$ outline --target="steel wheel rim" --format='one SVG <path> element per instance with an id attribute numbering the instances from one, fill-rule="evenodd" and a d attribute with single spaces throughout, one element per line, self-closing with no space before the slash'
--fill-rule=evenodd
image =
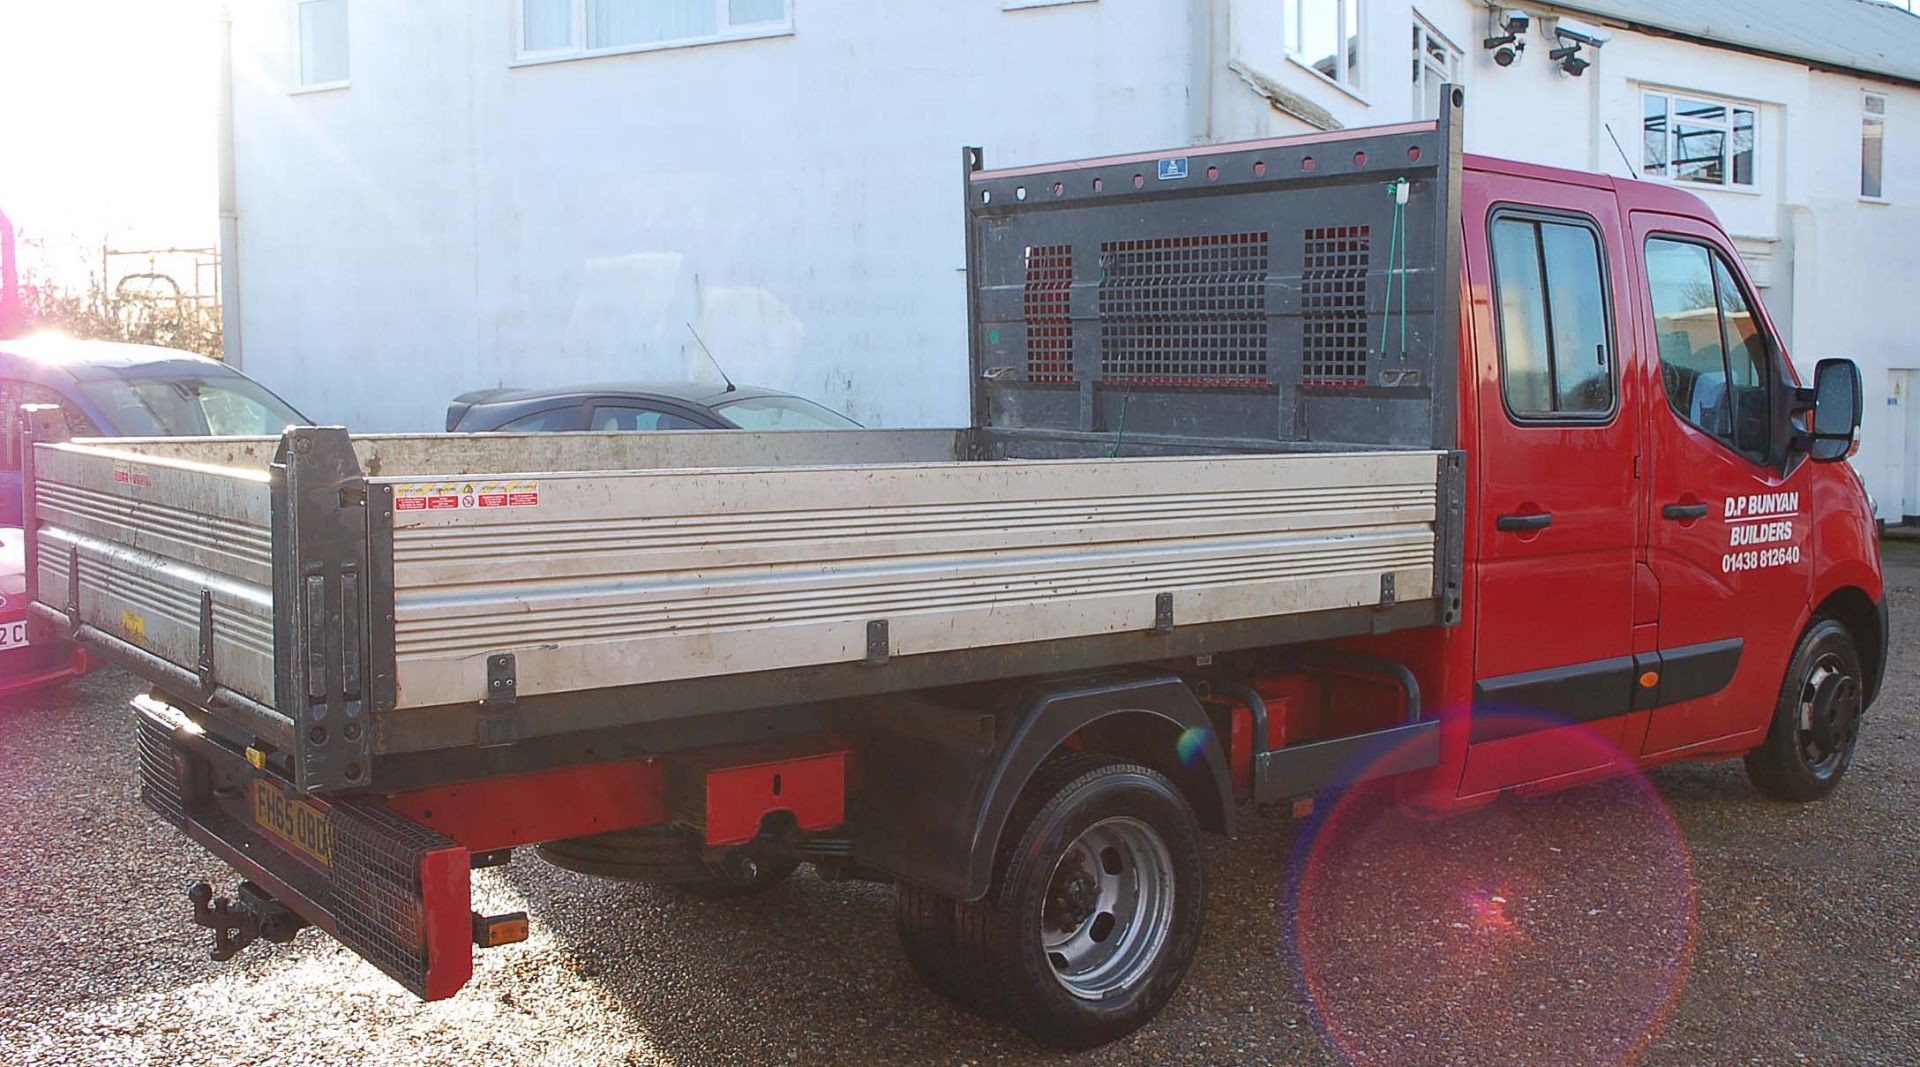
<path id="1" fill-rule="evenodd" d="M 1099 821 L 1081 832 L 1063 852 L 1051 876 L 1042 909 L 1039 934 L 1043 952 L 1057 981 L 1074 997 L 1098 1001 L 1140 983 L 1158 961 L 1171 924 L 1175 893 L 1172 855 L 1158 832 L 1141 820 L 1118 815 Z"/>
<path id="2" fill-rule="evenodd" d="M 1857 736 L 1860 696 L 1859 681 L 1847 671 L 1845 661 L 1837 652 L 1827 652 L 1818 658 L 1807 672 L 1799 697 L 1799 717 L 1797 738 L 1801 755 L 1810 771 L 1820 778 L 1830 777 L 1846 759 Z M 1833 691 L 1823 695 L 1822 690 L 1830 687 Z"/>

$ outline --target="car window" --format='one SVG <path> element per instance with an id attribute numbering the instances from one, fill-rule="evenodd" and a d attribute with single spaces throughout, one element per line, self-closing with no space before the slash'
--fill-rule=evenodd
<path id="1" fill-rule="evenodd" d="M 20 408 L 28 404 L 47 404 L 62 407 L 71 437 L 100 436 L 99 428 L 67 398 L 57 391 L 42 384 L 16 379 L 0 378 L 0 470 L 18 470 L 20 465 L 19 447 L 22 424 Z"/>
<path id="2" fill-rule="evenodd" d="M 502 424 L 497 429 L 504 432 L 574 432 L 586 430 L 585 413 L 577 404 L 551 408 L 525 415 Z"/>
<path id="3" fill-rule="evenodd" d="M 1522 419 L 1604 417 L 1614 408 L 1614 385 L 1605 281 L 1602 272 L 1598 236 L 1591 226 L 1576 222 L 1502 214 L 1493 221 L 1491 239 L 1499 316 L 1503 390 L 1509 412 Z"/>
<path id="4" fill-rule="evenodd" d="M 1769 364 L 1765 339 L 1752 306 L 1723 257 L 1703 244 L 1683 240 L 1654 238 L 1646 246 L 1647 267 L 1664 386 L 1674 413 L 1758 464 L 1766 462 L 1770 453 Z"/>
<path id="5" fill-rule="evenodd" d="M 810 430 L 859 428 L 859 424 L 823 406 L 798 397 L 786 396 L 762 396 L 714 405 L 714 410 L 727 420 L 745 430 Z"/>
<path id="6" fill-rule="evenodd" d="M 78 388 L 92 403 L 106 410 L 117 431 L 124 436 L 275 436 L 290 426 L 307 424 L 304 418 L 258 383 L 236 375 L 165 378 L 114 378 L 80 382 Z"/>
<path id="7" fill-rule="evenodd" d="M 700 430 L 710 428 L 704 424 L 675 413 L 638 406 L 597 405 L 594 410 L 591 429 L 602 431 Z"/>

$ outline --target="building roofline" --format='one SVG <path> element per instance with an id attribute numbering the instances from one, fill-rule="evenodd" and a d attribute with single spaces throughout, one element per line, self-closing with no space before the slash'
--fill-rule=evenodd
<path id="1" fill-rule="evenodd" d="M 1920 88 L 1920 75 L 1906 76 L 1861 65 L 1851 65 L 1799 51 L 1769 48 L 1756 44 L 1714 37 L 1680 28 L 1645 21 L 1622 14 L 1608 7 L 1584 4 L 1577 0 L 1552 0 L 1529 5 L 1542 14 L 1569 13 L 1595 20 L 1609 26 L 1649 36 L 1660 37 L 1797 64 L 1818 72 L 1858 76 L 1901 86 Z M 1838 0 L 1838 2 L 1886 8 L 1891 12 L 1916 19 L 1916 33 L 1920 35 L 1920 17 L 1876 0 Z"/>

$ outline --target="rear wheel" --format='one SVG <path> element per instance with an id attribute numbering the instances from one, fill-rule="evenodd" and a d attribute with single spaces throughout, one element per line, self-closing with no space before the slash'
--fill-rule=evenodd
<path id="1" fill-rule="evenodd" d="M 1084 1048 L 1115 1040 L 1148 1022 L 1174 994 L 1192 962 L 1204 916 L 1204 878 L 1198 821 L 1185 798 L 1169 779 L 1150 768 L 1101 755 L 1073 755 L 1047 763 L 1030 783 L 1008 821 L 991 891 L 980 901 L 949 901 L 951 919 L 934 908 L 901 925 L 910 958 L 928 983 L 974 1010 L 1006 1019 L 1039 1041 L 1063 1047 Z M 903 889 L 902 902 L 925 903 L 924 891 Z"/>
<path id="2" fill-rule="evenodd" d="M 1745 757 L 1750 779 L 1763 794 L 1779 800 L 1802 802 L 1823 798 L 1835 788 L 1851 764 L 1858 738 L 1859 721 L 1865 707 L 1864 676 L 1858 651 L 1847 628 L 1832 619 L 1817 618 L 1808 628 L 1795 651 L 1765 741 Z"/>

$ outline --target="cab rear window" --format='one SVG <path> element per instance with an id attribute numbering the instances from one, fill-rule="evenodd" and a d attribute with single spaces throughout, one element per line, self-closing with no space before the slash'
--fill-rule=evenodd
<path id="1" fill-rule="evenodd" d="M 1599 235 L 1592 225 L 1570 219 L 1501 213 L 1493 219 L 1490 235 L 1495 282 L 1503 393 L 1509 413 L 1520 420 L 1596 420 L 1606 418 L 1614 409 L 1614 372 L 1607 295 Z"/>

